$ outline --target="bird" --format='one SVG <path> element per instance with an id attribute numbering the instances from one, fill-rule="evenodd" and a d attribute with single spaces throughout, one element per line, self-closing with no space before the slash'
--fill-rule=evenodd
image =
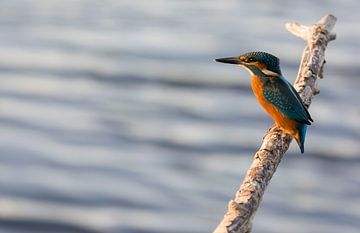
<path id="1" fill-rule="evenodd" d="M 304 153 L 304 146 L 307 128 L 313 121 L 308 111 L 294 87 L 285 79 L 281 72 L 279 58 L 271 54 L 264 52 L 259 51 L 255 52 L 248 52 L 239 56 L 214 59 L 217 62 L 233 64 L 243 67 L 251 73 L 251 87 L 256 98 L 260 104 L 273 119 L 276 126 L 280 127 L 284 132 L 293 136 L 300 148 L 301 153 Z"/>

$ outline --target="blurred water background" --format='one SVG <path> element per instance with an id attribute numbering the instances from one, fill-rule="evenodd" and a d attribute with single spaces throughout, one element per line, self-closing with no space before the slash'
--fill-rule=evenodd
<path id="1" fill-rule="evenodd" d="M 300 155 L 297 145 L 293 143 L 274 177 L 254 221 L 254 232 L 274 233 L 337 232 L 360 233 L 360 126 L 359 122 L 360 56 L 360 2 L 355 0 L 335 1 L 246 1 L 104 0 L 1 0 L 0 8 L 0 233 L 61 233 L 194 233 L 211 232 L 225 213 L 228 201 L 232 199 L 262 139 L 262 135 L 272 124 L 251 93 L 248 72 L 235 67 L 213 62 L 213 58 L 236 55 L 250 50 L 263 50 L 280 56 L 283 74 L 292 82 L 295 78 L 304 43 L 286 31 L 283 25 L 287 22 L 314 23 L 324 15 L 331 12 L 339 18 L 335 30 L 338 39 L 330 43 L 326 53 L 325 79 L 318 82 L 321 94 L 316 96 L 310 111 L 316 123 L 308 129 L 305 155 Z"/>

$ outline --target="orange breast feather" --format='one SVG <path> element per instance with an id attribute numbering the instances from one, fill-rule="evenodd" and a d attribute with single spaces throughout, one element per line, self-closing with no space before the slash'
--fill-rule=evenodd
<path id="1" fill-rule="evenodd" d="M 287 133 L 292 135 L 296 137 L 298 137 L 298 132 L 297 128 L 298 124 L 297 122 L 293 120 L 288 118 L 280 111 L 273 105 L 267 101 L 263 95 L 263 91 L 262 84 L 260 78 L 256 77 L 257 76 L 252 76 L 252 80 L 251 83 L 254 94 L 258 101 L 265 110 L 274 120 L 276 125 L 280 127 Z"/>

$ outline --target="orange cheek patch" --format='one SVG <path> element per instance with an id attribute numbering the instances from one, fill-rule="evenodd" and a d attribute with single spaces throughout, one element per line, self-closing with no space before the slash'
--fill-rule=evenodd
<path id="1" fill-rule="evenodd" d="M 254 65 L 260 69 L 261 70 L 263 70 L 267 68 L 265 64 L 258 62 L 254 62 L 253 65 Z"/>

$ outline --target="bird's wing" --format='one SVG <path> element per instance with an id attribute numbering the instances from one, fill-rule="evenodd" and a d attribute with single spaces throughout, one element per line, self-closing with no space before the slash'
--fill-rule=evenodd
<path id="1" fill-rule="evenodd" d="M 291 85 L 291 84 L 282 77 L 276 78 L 271 78 L 267 84 L 263 88 L 263 94 L 266 100 L 267 100 L 283 113 L 283 114 L 289 118 L 297 121 L 301 123 L 310 125 L 312 121 L 311 117 L 301 100 L 295 89 Z"/>
<path id="2" fill-rule="evenodd" d="M 303 108 L 305 111 L 309 119 L 309 121 L 313 122 L 313 119 L 311 117 L 310 113 L 309 113 L 307 108 L 305 106 L 301 98 L 296 90 L 289 82 L 285 80 L 286 82 L 290 87 L 293 92 L 293 94 L 294 92 L 296 96 L 300 103 L 302 104 Z"/>

